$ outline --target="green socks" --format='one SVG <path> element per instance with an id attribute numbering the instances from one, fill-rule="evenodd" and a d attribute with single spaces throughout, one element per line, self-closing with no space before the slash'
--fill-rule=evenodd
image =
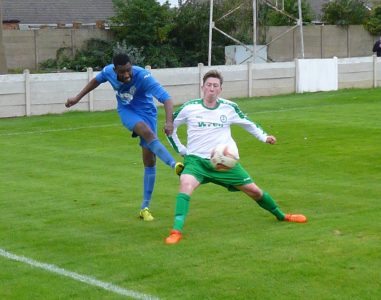
<path id="1" fill-rule="evenodd" d="M 184 193 L 178 193 L 176 197 L 176 203 L 175 216 L 174 225 L 173 229 L 180 231 L 182 231 L 184 226 L 185 220 L 189 210 L 189 206 L 190 196 Z M 264 192 L 261 199 L 256 201 L 259 206 L 273 214 L 277 219 L 281 221 L 285 219 L 285 215 L 280 209 L 270 195 L 266 192 Z"/>
<path id="2" fill-rule="evenodd" d="M 176 201 L 175 218 L 174 225 L 173 229 L 177 230 L 182 231 L 184 225 L 185 219 L 189 209 L 189 204 L 190 196 L 184 193 L 178 193 L 177 198 L 176 196 Z"/>
<path id="3" fill-rule="evenodd" d="M 270 195 L 266 192 L 264 192 L 262 196 L 262 198 L 257 201 L 256 201 L 258 205 L 262 207 L 264 209 L 272 213 L 277 219 L 281 221 L 284 220 L 285 216 L 285 215 L 280 209 L 277 205 L 276 203 Z"/>

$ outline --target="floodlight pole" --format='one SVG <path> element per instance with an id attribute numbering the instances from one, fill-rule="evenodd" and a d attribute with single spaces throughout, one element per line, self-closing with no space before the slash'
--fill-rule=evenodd
<path id="1" fill-rule="evenodd" d="M 300 30 L 300 35 L 301 49 L 301 53 L 303 59 L 304 57 L 304 45 L 303 28 L 302 10 L 302 7 L 301 0 L 298 0 L 298 7 L 299 17 L 298 21 Z"/>
<path id="2" fill-rule="evenodd" d="M 257 36 L 257 0 L 253 0 L 253 53 L 252 51 L 253 57 L 253 61 L 255 64 L 256 60 L 256 54 Z"/>
<path id="3" fill-rule="evenodd" d="M 209 42 L 208 59 L 208 66 L 211 66 L 211 62 L 212 44 L 212 31 L 214 26 L 213 17 L 213 0 L 210 0 L 210 11 L 209 28 Z"/>

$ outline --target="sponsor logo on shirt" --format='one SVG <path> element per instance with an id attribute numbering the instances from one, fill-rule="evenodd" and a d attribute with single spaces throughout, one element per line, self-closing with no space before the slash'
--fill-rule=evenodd
<path id="1" fill-rule="evenodd" d="M 216 128 L 217 127 L 223 127 L 224 125 L 220 123 L 210 122 L 204 122 L 200 121 L 202 122 L 198 122 L 198 127 L 202 128 L 203 127 L 208 127 L 208 128 L 212 127 Z"/>

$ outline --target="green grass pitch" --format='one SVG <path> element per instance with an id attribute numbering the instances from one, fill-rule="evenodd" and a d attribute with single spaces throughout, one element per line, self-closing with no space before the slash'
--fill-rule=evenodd
<path id="1" fill-rule="evenodd" d="M 120 124 L 116 111 L 89 113 L 72 112 L 56 115 L 0 119 L 0 249 L 5 251 L 110 283 L 124 289 L 163 299 L 243 299 L 380 299 L 381 288 L 381 89 L 368 89 L 236 100 L 242 110 L 269 133 L 277 137 L 278 143 L 273 146 L 261 143 L 238 126 L 234 128 L 233 134 L 240 148 L 241 162 L 254 178 L 257 184 L 272 195 L 285 212 L 303 213 L 310 219 L 307 224 L 280 223 L 241 193 L 230 193 L 212 184 L 200 187 L 193 195 L 182 242 L 174 246 L 165 246 L 164 241 L 172 225 L 179 178 L 159 160 L 157 182 L 151 207 L 156 220 L 149 224 L 137 219 L 142 193 L 142 163 L 138 143 Z M 0 255 L 0 299 L 126 299 L 123 295 L 14 260 Z M 160 108 L 159 128 L 163 126 L 164 114 Z M 169 149 L 168 144 L 160 131 L 160 138 Z"/>

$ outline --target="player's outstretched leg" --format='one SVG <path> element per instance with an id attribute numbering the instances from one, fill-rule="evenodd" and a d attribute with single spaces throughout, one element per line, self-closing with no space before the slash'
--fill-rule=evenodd
<path id="1" fill-rule="evenodd" d="M 263 192 L 263 193 L 262 197 L 258 200 L 256 201 L 259 206 L 260 206 L 271 213 L 280 221 L 294 222 L 299 223 L 303 223 L 307 222 L 307 218 L 303 215 L 299 214 L 284 214 L 273 199 L 267 192 Z"/>
<path id="2" fill-rule="evenodd" d="M 151 151 L 160 159 L 166 164 L 172 168 L 175 169 L 175 173 L 179 176 L 184 168 L 184 165 L 180 162 L 176 162 L 172 156 L 162 143 L 157 139 L 155 139 L 148 143 L 147 145 L 150 151 Z"/>
<path id="3" fill-rule="evenodd" d="M 176 203 L 175 216 L 173 229 L 170 231 L 170 235 L 165 239 L 165 243 L 168 244 L 175 244 L 179 242 L 182 238 L 182 231 L 185 221 L 186 216 L 189 210 L 189 204 L 190 196 L 184 193 L 178 193 L 177 197 L 176 198 Z"/>

